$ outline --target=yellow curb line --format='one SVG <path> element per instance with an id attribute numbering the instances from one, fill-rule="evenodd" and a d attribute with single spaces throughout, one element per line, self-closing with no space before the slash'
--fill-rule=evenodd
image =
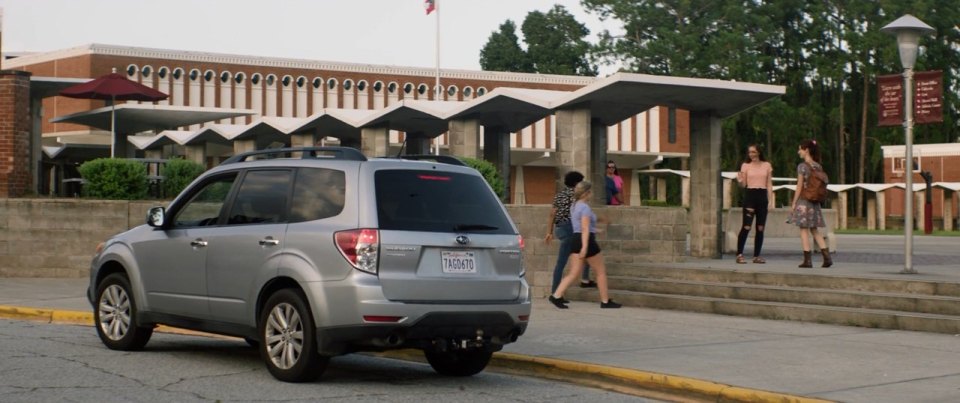
<path id="1" fill-rule="evenodd" d="M 573 383 L 594 386 L 640 396 L 657 396 L 668 398 L 677 394 L 693 398 L 721 402 L 774 402 L 817 403 L 831 401 L 740 387 L 693 378 L 581 362 L 501 352 L 494 354 L 491 365 L 502 372 L 525 375 L 530 375 Z M 60 324 L 93 325 L 93 316 L 91 312 L 61 310 L 0 305 L 0 318 L 41 321 Z M 409 361 L 426 362 L 419 350 L 406 349 L 374 354 L 378 356 Z M 157 330 L 172 333 L 209 336 L 218 336 L 207 333 L 161 326 Z"/>

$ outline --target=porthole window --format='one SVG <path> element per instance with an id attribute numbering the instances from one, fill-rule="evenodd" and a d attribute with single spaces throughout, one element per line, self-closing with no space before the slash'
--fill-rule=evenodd
<path id="1" fill-rule="evenodd" d="M 448 96 L 455 96 L 457 93 L 457 87 L 452 85 L 447 88 L 447 92 Z"/>
<path id="2" fill-rule="evenodd" d="M 138 69 L 136 65 L 132 65 L 132 64 L 127 67 L 126 72 L 129 77 L 131 77 L 133 76 L 137 73 Z"/>
<path id="3" fill-rule="evenodd" d="M 357 83 L 357 90 L 363 92 L 361 91 L 365 91 L 368 85 L 368 83 L 364 80 L 362 80 Z"/>
<path id="4" fill-rule="evenodd" d="M 394 82 L 390 82 L 387 87 L 387 91 L 391 94 L 397 93 L 396 92 L 398 88 L 398 84 Z"/>
<path id="5" fill-rule="evenodd" d="M 246 78 L 244 73 L 240 72 L 235 76 L 234 80 L 236 84 L 242 84 Z"/>
<path id="6" fill-rule="evenodd" d="M 272 74 L 271 74 L 267 76 L 265 80 L 265 84 L 268 86 L 272 86 L 275 84 L 276 80 L 276 76 Z"/>
<path id="7" fill-rule="evenodd" d="M 205 72 L 203 77 L 206 82 L 211 82 L 214 77 L 214 72 L 211 70 L 209 70 Z"/>
<path id="8" fill-rule="evenodd" d="M 427 91 L 427 86 L 424 84 L 420 84 L 417 88 L 417 93 L 421 95 L 425 94 Z"/>
<path id="9" fill-rule="evenodd" d="M 283 77 L 281 82 L 283 86 L 283 87 L 287 87 L 291 84 L 293 80 L 291 76 L 287 75 Z"/>
<path id="10" fill-rule="evenodd" d="M 299 88 L 305 87 L 307 78 L 301 76 L 297 78 L 296 82 L 296 86 Z"/>
<path id="11" fill-rule="evenodd" d="M 374 92 L 378 93 L 382 91 L 383 89 L 383 84 L 381 81 L 377 81 L 373 84 L 373 88 Z"/>
<path id="12" fill-rule="evenodd" d="M 166 67 L 162 67 L 158 70 L 157 74 L 160 79 L 165 79 L 169 73 L 169 69 Z"/>
<path id="13" fill-rule="evenodd" d="M 151 66 L 144 66 L 141 71 L 141 75 L 145 78 L 149 78 L 153 71 Z"/>
<path id="14" fill-rule="evenodd" d="M 473 91 L 473 89 L 472 88 L 468 86 L 469 87 L 464 87 L 463 92 L 464 97 L 469 97 L 472 95 Z"/>
<path id="15" fill-rule="evenodd" d="M 328 90 L 329 89 L 331 90 L 336 89 L 337 85 L 337 80 L 332 78 L 327 81 Z"/>
<path id="16" fill-rule="evenodd" d="M 477 89 L 477 94 L 478 96 L 482 96 L 486 94 L 487 90 L 483 87 L 481 87 Z"/>
<path id="17" fill-rule="evenodd" d="M 343 82 L 343 88 L 345 91 L 349 91 L 352 89 L 353 85 L 353 81 L 348 79 Z"/>
<path id="18" fill-rule="evenodd" d="M 255 85 L 259 85 L 261 80 L 262 80 L 262 75 L 258 73 L 256 73 L 251 76 L 251 83 Z"/>
<path id="19" fill-rule="evenodd" d="M 172 71 L 172 76 L 175 80 L 179 80 L 182 78 L 184 71 L 182 68 L 177 68 Z"/>
<path id="20" fill-rule="evenodd" d="M 413 90 L 414 86 L 410 83 L 406 83 L 403 87 L 403 92 L 406 94 L 410 94 Z"/>
<path id="21" fill-rule="evenodd" d="M 222 72 L 220 75 L 220 81 L 223 83 L 227 83 L 230 79 L 230 73 L 228 72 Z"/>
<path id="22" fill-rule="evenodd" d="M 315 89 L 319 89 L 322 85 L 323 81 L 321 78 L 317 77 L 312 80 L 312 85 Z"/>

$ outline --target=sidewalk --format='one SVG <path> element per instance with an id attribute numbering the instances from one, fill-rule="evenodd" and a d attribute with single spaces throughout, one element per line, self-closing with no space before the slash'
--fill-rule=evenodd
<path id="1" fill-rule="evenodd" d="M 851 402 L 960 401 L 960 336 L 757 319 L 638 308 L 601 310 L 596 302 L 573 302 L 568 310 L 557 310 L 544 300 L 536 300 L 529 330 L 518 342 L 507 346 L 497 362 L 508 361 L 517 368 L 526 367 L 529 375 L 549 377 L 559 371 L 584 371 L 584 377 L 606 374 L 614 378 L 652 382 L 664 389 L 682 390 L 713 389 L 737 399 L 800 401 L 797 396 Z M 903 267 L 902 237 L 841 236 L 835 269 L 797 269 L 799 240 L 770 240 L 765 248 L 768 264 L 737 265 L 731 255 L 719 260 L 691 260 L 676 266 L 725 268 L 747 271 L 800 272 L 832 275 L 905 278 L 934 281 L 960 282 L 960 248 L 956 248 L 958 238 L 914 238 L 916 275 L 898 274 Z M 45 308 L 90 312 L 91 308 L 84 298 L 87 279 L 29 279 L 7 278 L 0 280 L 0 305 Z"/>

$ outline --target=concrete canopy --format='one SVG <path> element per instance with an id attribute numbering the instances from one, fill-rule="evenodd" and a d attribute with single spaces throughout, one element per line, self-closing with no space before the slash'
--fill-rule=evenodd
<path id="1" fill-rule="evenodd" d="M 430 138 L 438 136 L 449 129 L 446 116 L 452 109 L 458 106 L 456 102 L 412 100 L 401 100 L 401 101 L 382 110 L 375 111 L 365 119 L 360 122 L 360 127 L 385 127 L 391 130 L 403 131 L 410 135 L 415 135 Z"/>
<path id="2" fill-rule="evenodd" d="M 485 95 L 465 103 L 450 111 L 447 117 L 448 120 L 464 119 L 476 119 L 481 126 L 502 128 L 507 132 L 516 132 L 552 114 L 551 104 L 562 99 L 571 93 L 564 91 L 557 91 L 501 87 L 489 92 Z"/>
<path id="3" fill-rule="evenodd" d="M 293 129 L 291 133 L 314 131 L 321 136 L 326 136 L 335 137 L 341 139 L 351 139 L 355 140 L 360 138 L 360 126 L 361 122 L 369 118 L 373 112 L 369 110 L 350 110 L 344 109 L 326 108 L 320 112 L 306 118 L 304 122 L 299 126 Z"/>
<path id="4" fill-rule="evenodd" d="M 166 145 L 177 144 L 175 140 L 168 135 L 168 131 L 164 131 L 158 134 L 150 136 L 131 136 L 127 137 L 128 142 L 129 142 L 141 150 L 149 150 L 161 148 Z"/>
<path id="5" fill-rule="evenodd" d="M 63 90 L 72 86 L 90 81 L 91 79 L 70 78 L 46 77 L 30 76 L 30 89 L 31 97 L 38 98 L 44 98 L 56 96 Z"/>
<path id="6" fill-rule="evenodd" d="M 175 131 L 167 132 L 169 136 L 182 145 L 198 145 L 208 143 L 227 145 L 231 145 L 233 141 L 229 139 L 240 133 L 246 125 L 220 124 L 206 126 L 199 130 L 195 131 Z"/>
<path id="7" fill-rule="evenodd" d="M 109 157 L 110 151 L 109 145 L 83 144 L 66 144 L 58 147 L 48 146 L 43 146 L 42 149 L 45 156 L 49 159 L 71 160 L 84 161 L 100 158 L 104 158 Z"/>
<path id="8" fill-rule="evenodd" d="M 252 110 L 241 109 L 211 108 L 127 103 L 115 105 L 116 130 L 117 134 L 128 134 L 151 130 L 165 130 L 222 119 L 252 115 L 256 112 Z M 75 123 L 110 131 L 111 125 L 111 106 L 96 109 L 53 118 L 49 122 L 56 123 Z"/>
<path id="9" fill-rule="evenodd" d="M 605 125 L 610 126 L 641 112 L 656 106 L 664 106 L 689 110 L 691 113 L 706 112 L 717 118 L 726 118 L 769 100 L 785 93 L 785 88 L 781 86 L 707 79 L 661 76 L 627 73 L 618 73 L 577 90 L 564 99 L 554 104 L 554 109 L 589 107 L 592 118 L 597 118 Z"/>

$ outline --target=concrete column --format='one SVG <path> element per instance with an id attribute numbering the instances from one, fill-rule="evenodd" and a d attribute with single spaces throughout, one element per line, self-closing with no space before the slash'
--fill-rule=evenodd
<path id="1" fill-rule="evenodd" d="M 636 174 L 637 169 L 631 169 L 630 174 L 628 179 L 631 184 L 630 189 L 630 199 L 629 206 L 642 206 L 642 198 L 640 188 L 639 175 Z"/>
<path id="2" fill-rule="evenodd" d="M 256 150 L 256 145 L 254 139 L 249 139 L 245 140 L 233 140 L 234 155 L 242 153 Z"/>
<path id="3" fill-rule="evenodd" d="M 523 166 L 516 166 L 515 185 L 514 184 L 515 191 L 513 197 L 512 204 L 526 204 L 525 191 L 525 184 L 523 172 Z"/>
<path id="4" fill-rule="evenodd" d="M 730 209 L 732 206 L 733 192 L 737 189 L 733 185 L 733 180 L 721 178 L 722 184 L 722 209 Z"/>
<path id="5" fill-rule="evenodd" d="M 206 167 L 206 149 L 205 144 L 191 144 L 185 146 L 185 151 L 186 159 L 192 161 L 196 162 Z"/>
<path id="6" fill-rule="evenodd" d="M 689 216 L 690 240 L 690 254 L 695 257 L 721 258 L 722 250 L 722 230 L 721 225 L 722 189 L 720 164 L 721 128 L 721 120 L 707 113 L 693 112 L 690 118 L 690 163 L 691 185 L 691 203 Z"/>
<path id="7" fill-rule="evenodd" d="M 914 216 L 914 221 L 915 229 L 924 230 L 925 206 L 924 191 L 913 192 L 914 202 L 913 201 Z"/>
<path id="8" fill-rule="evenodd" d="M 507 201 L 513 192 L 510 188 L 510 148 L 509 143 L 510 133 L 502 127 L 484 126 L 484 138 L 483 159 L 493 164 L 503 179 L 505 184 L 505 188 L 504 193 Z"/>
<path id="9" fill-rule="evenodd" d="M 290 135 L 291 147 L 313 147 L 316 143 L 316 135 L 313 133 L 298 133 Z"/>
<path id="10" fill-rule="evenodd" d="M 594 185 L 593 200 L 597 205 L 606 205 L 606 199 L 605 185 L 606 177 L 606 164 L 608 160 L 607 153 L 608 147 L 607 126 L 597 119 L 590 119 L 590 161 L 589 165 L 592 172 L 588 175 L 585 171 L 584 175 L 592 181 Z"/>
<path id="11" fill-rule="evenodd" d="M 589 140 L 591 115 L 589 109 L 564 109 L 556 112 L 556 152 L 559 165 L 557 171 L 558 179 L 563 177 L 568 172 L 576 170 L 590 178 L 590 144 Z M 557 180 L 557 191 L 562 190 L 562 180 Z"/>
<path id="12" fill-rule="evenodd" d="M 482 156 L 480 150 L 480 126 L 478 121 L 473 119 L 465 120 L 453 120 L 449 122 L 449 132 L 450 152 L 452 156 L 480 159 Z"/>
<path id="13" fill-rule="evenodd" d="M 956 200 L 958 192 L 952 191 L 947 189 L 943 189 L 943 199 L 942 203 L 943 207 L 943 213 L 944 231 L 953 231 L 953 221 L 954 215 L 953 206 Z"/>
<path id="14" fill-rule="evenodd" d="M 848 225 L 847 207 L 848 201 L 848 191 L 842 191 L 837 194 L 837 205 L 838 227 L 840 229 L 847 229 Z"/>
<path id="15" fill-rule="evenodd" d="M 386 156 L 388 150 L 389 134 L 389 130 L 385 127 L 361 128 L 361 145 L 360 149 L 363 154 L 368 157 Z"/>
<path id="16" fill-rule="evenodd" d="M 682 185 L 681 194 L 681 203 L 682 207 L 690 207 L 690 178 L 686 177 L 681 177 L 681 187 Z"/>
<path id="17" fill-rule="evenodd" d="M 876 193 L 877 211 L 877 229 L 882 231 L 886 229 L 886 222 L 885 199 L 885 191 L 880 191 Z"/>
<path id="18" fill-rule="evenodd" d="M 868 197 L 866 201 L 866 224 L 868 230 L 875 230 L 877 227 L 877 201 L 876 194 L 874 194 L 874 197 Z"/>
<path id="19" fill-rule="evenodd" d="M 163 158 L 163 154 L 162 149 L 152 149 L 150 150 L 145 150 L 144 152 L 145 158 L 152 159 L 161 159 Z"/>
<path id="20" fill-rule="evenodd" d="M 667 182 L 666 178 L 659 178 L 659 176 L 656 180 L 657 186 L 657 192 L 656 199 L 659 201 L 667 201 Z"/>
<path id="21" fill-rule="evenodd" d="M 407 133 L 406 144 L 404 150 L 404 154 L 411 155 L 422 155 L 431 154 L 430 146 L 431 144 L 431 138 L 425 137 L 419 134 Z"/>

